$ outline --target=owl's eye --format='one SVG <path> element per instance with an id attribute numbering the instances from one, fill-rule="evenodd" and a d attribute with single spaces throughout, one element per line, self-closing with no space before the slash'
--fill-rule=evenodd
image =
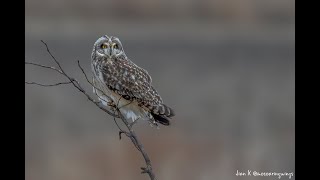
<path id="1" fill-rule="evenodd" d="M 113 47 L 114 49 L 118 49 L 119 48 L 117 44 L 114 44 Z"/>
<path id="2" fill-rule="evenodd" d="M 104 49 L 108 48 L 108 45 L 104 44 L 103 45 L 102 43 L 101 48 Z"/>

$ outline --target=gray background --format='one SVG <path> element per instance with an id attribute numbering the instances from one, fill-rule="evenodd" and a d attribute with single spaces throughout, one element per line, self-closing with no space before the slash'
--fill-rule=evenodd
<path id="1" fill-rule="evenodd" d="M 295 74 L 295 32 L 294 28 L 295 16 L 294 0 L 224 0 L 218 1 L 200 0 L 196 1 L 168 0 L 161 1 L 139 0 L 106 1 L 98 0 L 87 1 L 37 0 L 26 0 L 25 32 L 26 36 L 26 61 L 54 65 L 40 40 L 46 41 L 52 52 L 70 74 L 79 80 L 89 93 L 93 91 L 86 82 L 77 65 L 78 59 L 91 77 L 90 64 L 91 50 L 96 39 L 105 34 L 117 36 L 121 39 L 128 57 L 152 75 L 154 85 L 167 104 L 175 109 L 177 115 L 173 118 L 172 126 L 154 129 L 144 122 L 137 124 L 135 128 L 151 158 L 158 179 L 167 180 L 257 179 L 270 180 L 278 177 L 236 177 L 235 172 L 251 170 L 267 172 L 295 172 Z M 80 93 L 70 85 L 48 88 L 26 85 L 25 90 L 26 125 L 25 130 L 26 180 L 56 180 L 149 179 L 146 175 L 140 175 L 140 167 L 144 165 L 143 159 L 128 139 L 119 140 L 117 127 L 111 118 L 92 104 Z M 65 80 L 54 72 L 26 65 L 26 80 L 44 83 L 53 83 Z"/>

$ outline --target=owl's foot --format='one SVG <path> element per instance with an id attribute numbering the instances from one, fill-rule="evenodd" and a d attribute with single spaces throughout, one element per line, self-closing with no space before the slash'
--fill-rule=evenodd
<path id="1" fill-rule="evenodd" d="M 116 108 L 116 104 L 112 101 L 108 101 L 107 104 L 110 108 L 111 107 Z"/>

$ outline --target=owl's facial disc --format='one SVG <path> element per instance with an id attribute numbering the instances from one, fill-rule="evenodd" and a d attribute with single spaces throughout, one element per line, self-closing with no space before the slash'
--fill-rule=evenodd
<path id="1" fill-rule="evenodd" d="M 109 37 L 105 35 L 97 40 L 96 45 L 96 53 L 103 57 L 108 58 L 116 58 L 124 54 L 123 48 L 121 43 L 120 40 L 116 37 L 112 37 L 114 36 Z"/>

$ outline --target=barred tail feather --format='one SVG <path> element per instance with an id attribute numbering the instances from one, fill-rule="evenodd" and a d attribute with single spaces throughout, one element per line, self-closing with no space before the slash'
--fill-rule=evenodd
<path id="1" fill-rule="evenodd" d="M 159 115 L 152 113 L 153 118 L 154 116 L 155 121 L 162 124 L 162 125 L 169 126 L 170 124 L 170 122 L 168 118 L 163 115 Z"/>
<path id="2" fill-rule="evenodd" d="M 163 104 L 156 106 L 154 106 L 152 111 L 151 112 L 152 116 L 154 117 L 155 121 L 167 126 L 170 125 L 170 121 L 169 118 L 174 116 L 175 114 L 173 110 L 169 107 Z"/>
<path id="3" fill-rule="evenodd" d="M 168 116 L 166 117 L 171 117 L 175 115 L 174 110 L 169 107 L 163 104 L 161 104 L 159 105 L 153 106 L 151 109 L 151 110 L 154 114 L 163 115 Z"/>
<path id="4" fill-rule="evenodd" d="M 173 109 L 165 105 L 163 105 L 165 109 L 165 114 L 167 117 L 171 117 L 175 116 L 175 113 Z"/>

